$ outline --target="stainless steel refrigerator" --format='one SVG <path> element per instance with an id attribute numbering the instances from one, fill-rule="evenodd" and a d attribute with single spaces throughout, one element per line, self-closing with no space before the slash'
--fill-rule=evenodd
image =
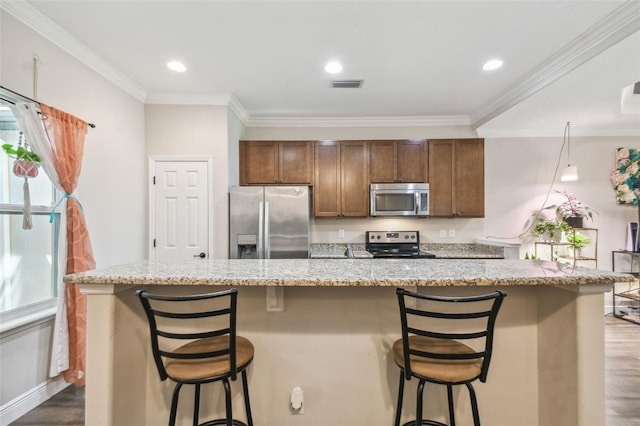
<path id="1" fill-rule="evenodd" d="M 230 188 L 229 200 L 230 240 L 229 255 L 231 259 L 278 259 L 309 258 L 309 239 L 310 205 L 309 188 L 305 186 L 280 186 L 258 187 L 243 186 Z"/>

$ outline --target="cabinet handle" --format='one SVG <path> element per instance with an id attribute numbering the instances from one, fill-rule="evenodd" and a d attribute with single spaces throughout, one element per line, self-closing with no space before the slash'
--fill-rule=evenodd
<path id="1" fill-rule="evenodd" d="M 456 211 L 454 214 L 454 216 L 458 217 L 462 215 L 463 214 L 459 211 Z"/>

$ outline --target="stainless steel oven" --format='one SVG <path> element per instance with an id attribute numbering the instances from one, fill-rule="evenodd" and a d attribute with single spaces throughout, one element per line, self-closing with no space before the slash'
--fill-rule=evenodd
<path id="1" fill-rule="evenodd" d="M 367 231 L 365 247 L 375 258 L 398 258 L 423 259 L 436 258 L 433 254 L 420 251 L 419 231 Z"/>
<path id="2" fill-rule="evenodd" d="M 370 216 L 420 216 L 424 217 L 429 215 L 429 184 L 421 183 L 395 183 L 391 184 L 370 184 Z"/>

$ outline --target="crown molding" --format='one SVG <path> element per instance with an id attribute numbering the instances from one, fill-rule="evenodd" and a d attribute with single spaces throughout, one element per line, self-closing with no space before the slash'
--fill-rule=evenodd
<path id="1" fill-rule="evenodd" d="M 228 94 L 214 95 L 216 94 L 165 92 L 156 92 L 154 93 L 149 93 L 146 97 L 145 104 L 152 104 L 187 105 L 200 105 L 223 106 L 227 106 L 230 104 L 232 95 Z"/>
<path id="2" fill-rule="evenodd" d="M 52 43 L 56 45 L 111 82 L 140 101 L 145 102 L 147 93 L 145 89 L 83 44 L 24 0 L 0 1 L 0 8 L 13 16 Z"/>
<path id="3" fill-rule="evenodd" d="M 606 50 L 622 40 L 640 30 L 640 3 L 636 0 L 629 0 L 550 57 L 520 79 L 513 85 L 471 116 L 472 128 L 476 129 L 539 91 Z"/>
<path id="4" fill-rule="evenodd" d="M 241 122 L 246 128 L 250 119 L 250 117 L 248 113 L 241 104 L 235 96 L 231 93 L 229 107 L 235 114 Z"/>
<path id="5" fill-rule="evenodd" d="M 468 116 L 417 116 L 413 117 L 249 117 L 246 127 L 424 127 L 447 126 L 466 126 L 470 125 L 470 120 Z"/>
<path id="6" fill-rule="evenodd" d="M 548 138 L 553 137 L 562 139 L 563 134 L 558 129 L 542 128 L 527 129 L 517 128 L 476 128 L 479 137 L 488 138 Z M 640 125 L 639 127 L 619 128 L 593 127 L 582 127 L 578 129 L 572 127 L 572 137 L 640 137 Z"/>
<path id="7" fill-rule="evenodd" d="M 150 93 L 146 98 L 146 104 L 186 105 L 197 105 L 224 106 L 228 107 L 239 119 L 246 127 L 250 117 L 244 108 L 233 94 L 216 95 L 212 94 L 180 93 L 166 92 L 168 93 Z"/>

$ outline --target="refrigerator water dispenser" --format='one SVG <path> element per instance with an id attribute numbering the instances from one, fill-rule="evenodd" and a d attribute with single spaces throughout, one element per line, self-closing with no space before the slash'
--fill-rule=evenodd
<path id="1" fill-rule="evenodd" d="M 253 234 L 239 234 L 237 237 L 237 259 L 258 259 L 257 250 L 257 235 Z"/>

